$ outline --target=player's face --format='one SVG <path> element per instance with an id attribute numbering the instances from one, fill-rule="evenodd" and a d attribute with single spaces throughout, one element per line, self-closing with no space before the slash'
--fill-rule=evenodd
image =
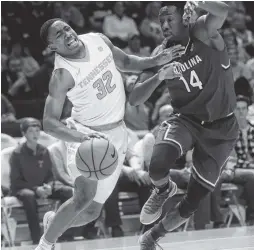
<path id="1" fill-rule="evenodd" d="M 50 28 L 48 37 L 49 47 L 51 50 L 55 51 L 61 55 L 70 55 L 74 54 L 78 51 L 79 51 L 80 42 L 76 33 L 69 25 L 64 22 L 60 21 L 56 21 Z"/>
<path id="2" fill-rule="evenodd" d="M 236 107 L 235 112 L 236 118 L 237 116 L 238 121 L 241 120 L 246 119 L 248 112 L 248 106 L 246 102 L 244 101 L 238 101 Z"/>
<path id="3" fill-rule="evenodd" d="M 179 40 L 182 34 L 184 27 L 182 20 L 182 16 L 181 15 L 175 6 L 170 6 L 167 14 L 165 15 L 161 15 L 159 18 L 161 26 L 161 27 L 164 37 L 170 40 Z"/>

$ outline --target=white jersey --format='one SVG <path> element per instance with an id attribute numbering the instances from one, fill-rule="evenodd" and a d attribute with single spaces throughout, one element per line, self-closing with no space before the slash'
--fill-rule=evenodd
<path id="1" fill-rule="evenodd" d="M 99 34 L 89 33 L 84 35 L 80 35 L 79 38 L 85 45 L 87 54 L 87 62 L 81 59 L 77 60 L 67 59 L 57 54 L 55 58 L 55 66 L 54 70 L 61 68 L 67 69 L 75 81 L 75 86 L 66 93 L 73 106 L 71 115 L 73 119 L 85 126 L 99 126 L 120 121 L 124 118 L 125 102 L 126 98 L 124 85 L 121 75 L 117 69 L 110 49 Z"/>

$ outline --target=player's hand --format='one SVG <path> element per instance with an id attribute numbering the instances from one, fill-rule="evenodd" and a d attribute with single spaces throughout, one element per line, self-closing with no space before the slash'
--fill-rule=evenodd
<path id="1" fill-rule="evenodd" d="M 44 186 L 41 186 L 36 189 L 36 193 L 38 196 L 39 197 L 44 199 L 48 197 L 47 190 L 45 190 Z"/>
<path id="2" fill-rule="evenodd" d="M 128 177 L 130 181 L 135 182 L 136 182 L 140 187 L 142 183 L 141 182 L 139 179 L 139 177 L 136 170 L 131 167 L 124 167 L 123 170 L 124 174 Z"/>
<path id="3" fill-rule="evenodd" d="M 137 173 L 138 176 L 140 181 L 145 185 L 148 186 L 152 185 L 151 179 L 150 178 L 149 173 L 143 170 L 138 170 Z"/>
<path id="4" fill-rule="evenodd" d="M 181 71 L 179 69 L 181 65 L 182 64 L 178 62 L 174 62 L 166 65 L 161 68 L 158 73 L 159 75 L 159 80 L 163 81 L 164 80 L 169 79 L 173 79 L 179 77 L 183 76 L 182 75 Z"/>
<path id="5" fill-rule="evenodd" d="M 91 133 L 87 133 L 83 134 L 83 138 L 82 136 L 81 141 L 82 142 L 86 140 L 89 140 L 93 138 L 98 138 L 98 139 L 102 138 L 108 140 L 108 138 L 105 134 L 98 132 L 93 132 Z"/>
<path id="6" fill-rule="evenodd" d="M 186 26 L 190 23 L 196 22 L 194 21 L 197 19 L 197 15 L 196 11 L 195 11 L 198 6 L 198 2 L 196 1 L 187 1 L 184 7 L 184 13 L 182 19 L 183 17 L 183 22 Z"/>
<path id="7" fill-rule="evenodd" d="M 170 48 L 163 50 L 162 52 L 155 56 L 155 58 L 157 66 L 160 66 L 170 62 L 184 54 L 185 48 L 185 47 L 181 45 L 177 45 Z"/>

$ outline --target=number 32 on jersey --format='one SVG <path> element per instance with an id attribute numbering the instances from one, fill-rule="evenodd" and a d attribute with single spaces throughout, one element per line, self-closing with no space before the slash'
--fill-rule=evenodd
<path id="1" fill-rule="evenodd" d="M 190 86 L 194 87 L 198 87 L 200 90 L 203 89 L 202 83 L 199 78 L 195 71 L 196 70 L 192 70 L 190 73 L 190 79 L 189 84 L 183 76 L 180 77 L 180 80 L 182 80 L 187 90 L 187 92 L 191 92 Z"/>
<path id="2" fill-rule="evenodd" d="M 96 81 L 93 84 L 93 88 L 97 88 L 98 92 L 96 95 L 99 100 L 103 99 L 106 95 L 112 93 L 116 87 L 116 85 L 115 84 L 111 85 L 113 75 L 112 77 L 112 75 L 111 71 L 106 71 L 102 76 L 102 78 L 100 78 Z"/>

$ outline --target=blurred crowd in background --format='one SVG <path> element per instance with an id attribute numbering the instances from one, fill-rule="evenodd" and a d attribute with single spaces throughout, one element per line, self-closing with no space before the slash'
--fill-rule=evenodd
<path id="1" fill-rule="evenodd" d="M 2 149 L 12 146 L 19 147 L 26 141 L 32 145 L 37 145 L 38 141 L 43 145 L 42 149 L 49 150 L 47 172 L 52 168 L 52 174 L 45 174 L 45 180 L 39 178 L 41 183 L 51 183 L 57 179 L 65 188 L 62 194 L 54 197 L 63 201 L 71 196 L 69 187 L 73 188 L 73 182 L 65 171 L 65 149 L 57 141 L 43 133 L 40 138 L 41 123 L 44 105 L 48 92 L 48 85 L 54 66 L 54 54 L 41 42 L 39 34 L 41 25 L 48 19 L 58 17 L 66 21 L 79 34 L 90 32 L 100 32 L 109 37 L 113 44 L 123 49 L 126 53 L 141 56 L 149 56 L 156 47 L 162 42 L 163 38 L 158 17 L 158 13 L 161 6 L 161 2 L 92 2 L 88 1 L 76 2 L 17 2 L 1 2 L 2 7 L 1 24 L 1 79 L 2 85 L 1 104 Z M 224 39 L 230 56 L 234 79 L 235 90 L 238 97 L 236 112 L 240 125 L 239 139 L 232 155 L 235 163 L 233 167 L 225 172 L 223 176 L 223 181 L 234 182 L 243 186 L 245 193 L 248 210 L 248 222 L 254 223 L 254 205 L 249 190 L 254 189 L 254 128 L 252 124 L 254 120 L 254 14 L 252 2 L 227 2 L 230 7 L 229 15 L 220 32 Z M 158 125 L 168 117 L 173 112 L 170 102 L 170 95 L 162 84 L 153 94 L 146 103 L 135 107 L 126 102 L 126 112 L 124 120 L 129 130 L 130 138 L 129 154 L 126 159 L 126 166 L 115 190 L 105 207 L 106 211 L 106 225 L 112 228 L 112 236 L 122 236 L 121 221 L 118 204 L 118 190 L 133 190 L 138 193 L 141 207 L 148 197 L 151 186 L 147 170 Z M 33 157 L 29 150 L 22 151 L 20 147 L 18 152 L 4 153 L 8 159 L 5 163 L 10 165 L 10 183 L 2 184 L 3 195 L 16 195 L 23 203 L 27 213 L 28 222 L 33 242 L 37 243 L 40 236 L 39 219 L 37 215 L 35 199 L 45 197 L 53 197 L 55 186 L 48 187 L 48 191 L 42 196 L 35 191 L 22 196 L 21 188 L 14 185 L 18 178 L 24 178 L 20 158 L 23 152 L 28 157 Z M 172 176 L 182 188 L 186 188 L 191 169 L 191 152 L 177 162 L 176 172 L 172 171 Z M 138 77 L 134 74 L 122 74 L 126 87 L 126 95 L 130 92 Z M 236 174 L 232 175 L 237 168 L 249 170 L 248 177 L 236 179 Z M 223 219 L 219 216 L 212 220 L 219 225 L 223 224 Z M 35 148 L 34 154 L 41 158 L 41 153 Z M 39 129 L 35 131 L 29 131 L 30 125 Z M 27 124 L 25 129 L 19 129 L 22 124 Z M 30 161 L 32 168 L 36 161 Z M 37 120 L 30 120 L 26 117 L 32 117 Z M 58 174 L 53 173 L 56 167 Z M 196 226 L 197 230 L 204 226 Z"/>

